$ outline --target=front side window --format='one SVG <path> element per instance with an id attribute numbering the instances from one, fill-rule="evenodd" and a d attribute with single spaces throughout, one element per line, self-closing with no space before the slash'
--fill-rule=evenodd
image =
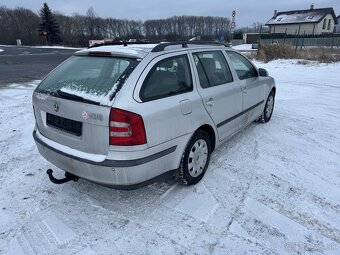
<path id="1" fill-rule="evenodd" d="M 231 61 L 240 80 L 249 79 L 249 78 L 258 77 L 257 72 L 253 65 L 244 57 L 240 54 L 236 52 L 231 51 L 227 51 L 228 56 L 229 56 Z"/>
<path id="2" fill-rule="evenodd" d="M 210 52 L 204 52 L 194 53 L 193 55 L 195 62 L 200 82 L 201 88 L 206 88 L 216 86 L 223 84 L 228 83 L 233 81 L 232 75 L 230 69 L 222 52 L 220 51 L 214 51 Z"/>
<path id="3" fill-rule="evenodd" d="M 192 78 L 188 58 L 186 55 L 181 55 L 174 57 L 168 58 L 160 61 L 151 69 L 144 82 L 141 89 L 140 93 L 140 97 L 143 101 L 147 101 L 154 100 L 183 93 L 193 90 Z"/>
<path id="4" fill-rule="evenodd" d="M 331 28 L 331 19 L 329 19 L 328 24 L 328 30 L 332 29 Z"/>

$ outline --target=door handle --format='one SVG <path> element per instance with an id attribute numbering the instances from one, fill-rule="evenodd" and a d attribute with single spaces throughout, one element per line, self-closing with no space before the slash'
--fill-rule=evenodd
<path id="1" fill-rule="evenodd" d="M 249 93 L 248 92 L 248 87 L 246 87 L 241 91 L 245 94 Z"/>
<path id="2" fill-rule="evenodd" d="M 214 104 L 214 100 L 215 99 L 211 98 L 206 102 L 206 105 L 212 107 Z"/>

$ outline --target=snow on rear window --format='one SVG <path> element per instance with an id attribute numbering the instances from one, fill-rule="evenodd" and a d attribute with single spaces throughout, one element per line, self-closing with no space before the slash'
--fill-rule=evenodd
<path id="1" fill-rule="evenodd" d="M 130 67 L 134 67 L 138 62 L 133 59 L 124 58 L 102 57 L 74 56 L 61 65 L 50 74 L 42 82 L 37 89 L 38 92 L 47 93 L 58 96 L 58 90 L 78 96 L 95 102 L 102 103 L 104 99 L 107 101 L 109 97 L 116 89 L 118 80 Z"/>
<path id="2" fill-rule="evenodd" d="M 109 107 L 110 101 L 110 97 L 116 92 L 118 85 L 119 82 L 116 82 L 112 87 L 112 89 L 107 93 L 101 93 L 103 94 L 98 93 L 94 90 L 90 91 L 91 92 L 86 92 L 80 88 L 76 86 L 64 87 L 60 89 L 63 92 L 77 96 L 78 96 L 86 100 L 97 102 L 101 105 L 108 105 Z"/>

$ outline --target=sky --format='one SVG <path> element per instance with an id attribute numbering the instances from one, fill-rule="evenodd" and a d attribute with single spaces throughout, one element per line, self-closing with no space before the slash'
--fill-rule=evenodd
<path id="1" fill-rule="evenodd" d="M 115 0 L 0 0 L 0 6 L 4 5 L 9 8 L 22 7 L 29 8 L 37 13 L 45 1 L 52 10 L 68 15 L 76 13 L 85 14 L 90 7 L 94 8 L 96 15 L 104 18 L 108 17 L 124 19 L 131 19 L 140 20 L 164 18 L 174 16 L 189 15 L 230 17 L 233 10 L 236 10 L 236 28 L 251 26 L 255 22 L 265 23 L 272 17 L 274 10 L 283 11 L 301 9 L 308 9 L 313 2 L 316 8 L 333 7 L 337 16 L 340 15 L 340 0 L 208 0 L 204 1 L 194 0 L 172 0 L 168 1 L 160 0 L 125 0 L 121 1 Z"/>

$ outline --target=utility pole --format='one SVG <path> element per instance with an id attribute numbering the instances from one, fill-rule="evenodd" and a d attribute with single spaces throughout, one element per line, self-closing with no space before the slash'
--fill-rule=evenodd
<path id="1" fill-rule="evenodd" d="M 45 40 L 46 46 L 48 46 L 48 42 L 47 38 L 48 32 L 44 31 L 42 31 L 42 35 L 44 36 Z"/>
<path id="2" fill-rule="evenodd" d="M 234 34 L 235 29 L 236 25 L 235 20 L 236 15 L 236 11 L 234 9 L 232 12 L 232 18 L 231 27 L 230 31 L 231 37 L 230 45 L 232 46 L 232 45 Z"/>

